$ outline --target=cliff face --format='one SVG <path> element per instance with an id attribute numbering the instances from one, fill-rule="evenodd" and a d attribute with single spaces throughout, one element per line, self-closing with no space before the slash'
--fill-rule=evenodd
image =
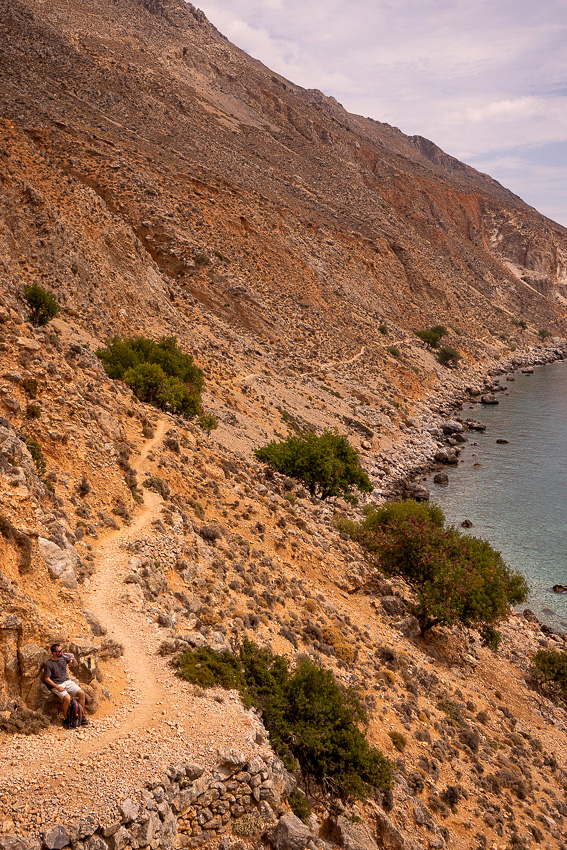
<path id="1" fill-rule="evenodd" d="M 174 324 L 184 317 L 188 293 L 217 317 L 249 326 L 271 341 L 286 335 L 299 291 L 316 304 L 334 349 L 367 336 L 356 315 L 355 305 L 404 331 L 431 321 L 453 322 L 473 338 L 480 315 L 495 336 L 513 330 L 505 316 L 561 331 L 565 280 L 565 229 L 543 218 L 493 180 L 454 160 L 422 137 L 408 138 L 392 127 L 348 114 L 335 100 L 284 81 L 228 43 L 195 8 L 184 3 L 20 3 L 3 3 L 1 83 L 4 103 L 4 162 L 5 278 L 13 291 L 20 282 L 47 275 L 63 304 L 107 334 L 136 324 L 140 297 L 147 313 Z M 241 305 L 240 287 L 246 287 L 255 309 Z M 337 336 L 337 308 L 349 315 Z"/>
<path id="2" fill-rule="evenodd" d="M 351 810 L 366 826 L 317 810 L 325 824 L 316 847 L 363 846 L 462 848 L 509 838 L 516 849 L 542 837 L 559 849 L 565 808 L 565 714 L 525 685 L 530 654 L 540 645 L 565 646 L 562 638 L 540 632 L 538 624 L 513 616 L 499 657 L 455 631 L 444 630 L 427 642 L 412 637 L 407 586 L 375 582 L 358 548 L 333 527 L 333 506 L 313 500 L 297 482 L 264 474 L 250 450 L 291 429 L 338 428 L 356 446 L 380 500 L 441 450 L 455 459 L 458 450 L 438 427 L 464 395 L 484 390 L 486 372 L 557 358 L 565 331 L 567 231 L 544 218 L 495 181 L 448 156 L 430 141 L 346 112 L 336 101 L 282 79 L 229 43 L 194 6 L 176 0 L 0 0 L 0 532 L 0 818 L 4 833 L 34 837 L 60 813 L 51 790 L 66 781 L 79 789 L 66 807 L 65 836 L 80 850 L 79 834 L 95 848 L 131 846 L 165 846 L 190 847 L 206 841 L 208 816 L 195 791 L 195 811 L 176 822 L 174 785 L 183 793 L 203 769 L 202 796 L 216 783 L 216 746 L 241 748 L 240 766 L 272 757 L 258 718 L 244 713 L 236 696 L 189 691 L 170 673 L 168 655 L 193 645 L 227 649 L 247 635 L 290 657 L 307 651 L 360 693 L 370 711 L 370 740 L 397 761 L 393 812 L 372 803 Z M 114 334 L 174 335 L 205 371 L 204 407 L 218 418 L 220 427 L 207 437 L 198 425 L 141 404 L 125 386 L 108 378 L 94 351 Z M 93 723 L 70 743 L 52 725 L 37 742 L 3 734 L 23 708 L 42 705 L 41 666 L 53 639 L 74 645 Z M 288 807 L 281 790 L 243 804 L 214 799 L 217 839 L 242 815 L 280 816 Z M 62 310 L 46 328 L 32 328 L 21 295 L 30 282 L 53 291 Z M 444 368 L 414 333 L 437 323 L 447 326 L 445 341 L 463 355 L 458 368 Z M 155 778 L 170 765 L 188 761 L 186 778 Z M 121 814 L 120 793 L 140 802 L 140 817 Z M 402 760 L 388 733 L 401 730 L 408 740 Z M 175 695 L 176 722 L 164 711 L 163 689 Z M 84 814 L 96 810 L 103 826 L 85 833 Z M 162 811 L 145 787 L 174 797 Z M 0 837 L 0 850 L 39 846 Z M 46 846 L 61 846 L 62 832 L 49 833 Z"/>

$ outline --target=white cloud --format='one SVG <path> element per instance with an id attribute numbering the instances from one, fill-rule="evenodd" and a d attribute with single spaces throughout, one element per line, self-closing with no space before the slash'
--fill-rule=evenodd
<path id="1" fill-rule="evenodd" d="M 275 71 L 305 88 L 317 88 L 337 98 L 348 110 L 399 126 L 405 133 L 425 135 L 452 154 L 470 161 L 496 151 L 523 150 L 567 139 L 567 8 L 562 0 L 426 0 L 292 0 L 202 0 L 200 7 L 227 37 Z M 524 158 L 525 169 L 535 165 Z M 567 219 L 567 200 L 561 216 Z"/>

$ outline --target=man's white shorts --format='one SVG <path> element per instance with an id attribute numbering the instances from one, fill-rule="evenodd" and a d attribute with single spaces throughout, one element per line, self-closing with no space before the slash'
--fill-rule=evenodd
<path id="1" fill-rule="evenodd" d="M 63 684 L 65 690 L 61 691 L 56 688 L 51 689 L 52 693 L 54 694 L 62 700 L 68 695 L 75 697 L 79 693 L 80 687 L 75 681 L 71 680 L 66 680 Z"/>

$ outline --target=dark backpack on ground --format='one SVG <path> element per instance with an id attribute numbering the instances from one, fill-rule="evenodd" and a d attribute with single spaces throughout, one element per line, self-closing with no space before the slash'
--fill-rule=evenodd
<path id="1" fill-rule="evenodd" d="M 70 729 L 79 727 L 83 723 L 84 713 L 82 707 L 74 698 L 72 698 L 66 715 L 63 724 L 64 728 Z"/>

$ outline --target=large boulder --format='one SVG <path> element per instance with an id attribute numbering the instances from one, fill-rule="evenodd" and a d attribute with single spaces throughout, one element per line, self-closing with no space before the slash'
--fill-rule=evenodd
<path id="1" fill-rule="evenodd" d="M 41 701 L 39 696 L 40 690 L 43 680 L 43 671 L 44 665 L 50 656 L 48 652 L 42 647 L 34 643 L 30 643 L 20 647 L 18 652 L 19 658 L 21 677 L 20 687 L 23 700 L 30 707 L 36 707 L 38 702 Z"/>
<path id="2" fill-rule="evenodd" d="M 344 817 L 340 816 L 335 818 L 330 819 L 326 826 L 326 835 L 333 842 L 346 850 L 379 850 L 369 829 L 364 823 L 358 824 L 351 821 Z"/>
<path id="3" fill-rule="evenodd" d="M 453 465 L 458 463 L 458 458 L 457 454 L 453 449 L 449 448 L 441 448 L 435 453 L 434 457 L 435 461 L 445 464 L 449 465 Z"/>
<path id="4" fill-rule="evenodd" d="M 411 482 L 406 485 L 406 494 L 408 498 L 413 499 L 419 502 L 422 501 L 428 501 L 430 497 L 430 493 L 427 487 L 422 484 L 415 482 Z"/>
<path id="5" fill-rule="evenodd" d="M 308 827 L 297 817 L 291 813 L 287 813 L 282 816 L 274 830 L 273 839 L 273 844 L 276 850 L 304 850 L 311 839 L 312 835 Z"/>
<path id="6" fill-rule="evenodd" d="M 440 424 L 441 429 L 443 433 L 447 435 L 451 434 L 460 433 L 464 430 L 463 424 L 455 420 L 448 420 Z"/>
<path id="7" fill-rule="evenodd" d="M 76 589 L 77 585 L 76 576 L 76 568 L 78 560 L 77 554 L 73 547 L 66 548 L 62 548 L 52 541 L 46 538 L 38 537 L 38 543 L 40 552 L 46 564 L 51 577 L 60 581 L 63 586 L 70 589 Z"/>
<path id="8" fill-rule="evenodd" d="M 395 624 L 395 628 L 405 637 L 411 640 L 417 640 L 421 634 L 419 623 L 415 616 L 411 615 Z"/>
<path id="9" fill-rule="evenodd" d="M 380 809 L 376 806 L 376 833 L 379 844 L 378 846 L 387 850 L 406 850 L 406 843 L 402 834 L 387 815 Z"/>
<path id="10" fill-rule="evenodd" d="M 59 850 L 71 844 L 71 837 L 64 827 L 61 825 L 56 825 L 42 833 L 43 845 L 49 850 Z"/>

